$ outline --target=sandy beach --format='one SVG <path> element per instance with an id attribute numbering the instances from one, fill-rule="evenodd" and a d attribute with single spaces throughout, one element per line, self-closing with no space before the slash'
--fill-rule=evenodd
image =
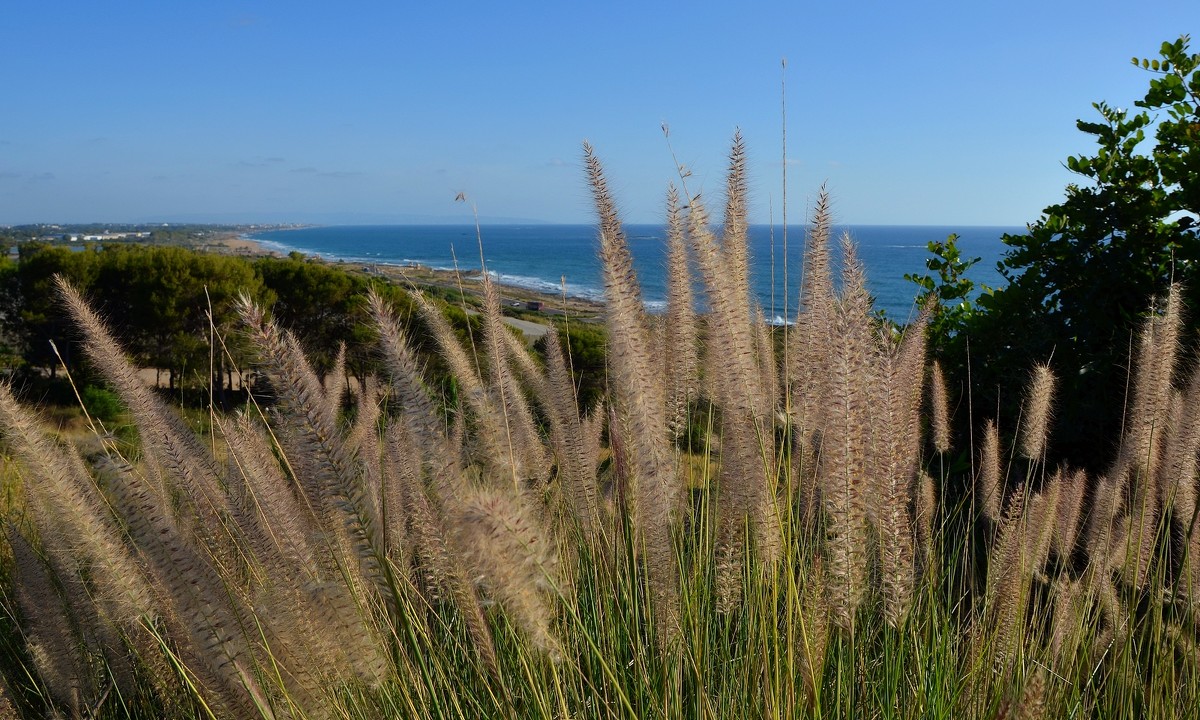
<path id="1" fill-rule="evenodd" d="M 197 248 L 205 251 L 244 256 L 281 256 L 281 253 L 269 249 L 260 243 L 238 232 L 226 232 L 217 234 L 210 238 L 202 245 Z"/>

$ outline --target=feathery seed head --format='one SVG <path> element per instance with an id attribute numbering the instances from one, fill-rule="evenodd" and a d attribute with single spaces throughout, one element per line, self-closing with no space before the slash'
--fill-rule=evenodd
<path id="1" fill-rule="evenodd" d="M 1001 463 L 1001 452 L 998 427 L 993 420 L 988 419 L 985 424 L 977 486 L 978 501 L 984 515 L 997 525 L 1000 521 L 1004 489 L 1004 476 Z"/>
<path id="2" fill-rule="evenodd" d="M 634 527 L 645 545 L 655 626 L 661 648 L 670 646 L 679 633 L 679 608 L 678 569 L 671 537 L 671 514 L 676 505 L 675 465 L 671 457 L 662 378 L 651 358 L 649 334 L 645 325 L 643 304 L 628 245 L 599 161 L 590 145 L 583 146 L 588 177 L 599 220 L 600 248 L 608 306 L 610 384 L 613 391 L 615 409 L 609 432 L 616 460 L 618 443 L 628 445 L 625 462 L 634 479 Z M 691 202 L 692 228 L 700 204 Z"/>
<path id="3" fill-rule="evenodd" d="M 1023 456 L 1032 460 L 1039 460 L 1045 452 L 1052 419 L 1052 409 L 1057 379 L 1048 364 L 1038 364 L 1032 372 L 1025 404 L 1021 451 Z"/>
<path id="4" fill-rule="evenodd" d="M 931 375 L 932 437 L 935 449 L 940 453 L 945 453 L 950 450 L 951 444 L 948 395 L 944 373 L 939 361 L 935 360 L 932 366 Z"/>
<path id="5" fill-rule="evenodd" d="M 1079 525 L 1082 512 L 1084 499 L 1087 489 L 1087 473 L 1082 470 L 1071 471 L 1064 469 L 1056 474 L 1057 482 L 1062 485 L 1058 492 L 1057 515 L 1053 535 L 1053 549 L 1057 556 L 1065 562 L 1069 561 L 1078 539 Z"/>
<path id="6" fill-rule="evenodd" d="M 919 475 L 919 484 L 915 502 L 916 527 L 918 539 L 925 554 L 929 555 L 933 549 L 935 538 L 935 527 L 937 519 L 937 490 L 935 478 L 922 470 Z"/>
<path id="7" fill-rule="evenodd" d="M 551 628 L 553 614 L 551 599 L 561 586 L 556 569 L 557 554 L 550 547 L 546 530 L 538 525 L 519 504 L 495 492 L 480 491 L 465 501 L 459 513 L 458 532 L 462 549 L 466 552 L 472 569 L 483 582 L 488 593 L 496 597 L 530 637 L 534 644 L 554 657 L 560 652 L 559 643 Z"/>

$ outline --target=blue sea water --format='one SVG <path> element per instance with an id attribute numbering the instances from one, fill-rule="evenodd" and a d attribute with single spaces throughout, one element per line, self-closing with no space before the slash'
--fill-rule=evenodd
<path id="1" fill-rule="evenodd" d="M 357 264 L 419 264 L 438 269 L 478 270 L 481 266 L 479 237 L 487 270 L 505 284 L 557 294 L 565 287 L 568 295 L 599 300 L 603 298 L 603 283 L 597 252 L 597 232 L 594 225 L 484 225 L 477 236 L 476 227 L 447 225 L 336 226 L 260 232 L 249 237 L 282 252 L 296 251 Z M 903 278 L 906 273 L 926 274 L 927 243 L 957 232 L 963 258 L 982 258 L 967 276 L 995 288 L 1003 283 L 995 267 L 1005 248 L 999 239 L 1005 232 L 1021 232 L 1021 227 L 880 226 L 863 225 L 834 228 L 838 236 L 845 230 L 854 238 L 868 278 L 868 289 L 887 316 L 903 321 L 912 316 L 916 286 Z M 778 321 L 792 317 L 798 303 L 805 227 L 788 227 L 786 254 L 782 227 L 752 226 L 750 231 L 751 285 L 768 318 Z M 665 227 L 658 225 L 625 225 L 645 303 L 653 311 L 665 307 L 666 285 Z"/>

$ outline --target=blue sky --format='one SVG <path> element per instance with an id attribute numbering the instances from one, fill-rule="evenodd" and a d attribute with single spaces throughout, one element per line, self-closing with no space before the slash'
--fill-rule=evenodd
<path id="1" fill-rule="evenodd" d="M 465 191 L 485 220 L 593 221 L 580 166 L 582 140 L 595 144 L 628 222 L 660 222 L 665 188 L 676 172 L 660 126 L 669 122 L 674 153 L 693 170 L 690 189 L 718 199 L 730 137 L 740 127 L 750 149 L 753 218 L 763 223 L 781 216 L 781 59 L 786 58 L 789 220 L 799 221 L 822 182 L 832 191 L 838 222 L 866 224 L 1020 225 L 1033 220 L 1073 179 L 1062 160 L 1091 148 L 1074 126 L 1097 99 L 1126 107 L 1143 94 L 1149 77 L 1129 64 L 1130 56 L 1155 56 L 1160 43 L 1200 29 L 1200 6 L 1192 0 L 1160 0 L 1147 9 L 1128 0 L 971 2 L 569 2 L 359 2 L 314 4 L 299 2 L 22 2 L 6 6 L 0 80 L 0 223 L 172 221 L 366 223 L 462 220 L 464 209 L 453 197 Z"/>

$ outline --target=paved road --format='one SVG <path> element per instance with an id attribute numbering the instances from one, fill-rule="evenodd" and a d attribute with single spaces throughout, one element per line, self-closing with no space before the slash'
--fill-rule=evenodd
<path id="1" fill-rule="evenodd" d="M 547 325 L 530 321 L 509 317 L 504 317 L 503 320 L 506 324 L 519 330 L 525 335 L 528 342 L 533 343 L 539 340 L 548 332 L 549 328 Z M 476 310 L 468 308 L 464 311 L 470 315 L 475 315 L 480 314 Z"/>
<path id="2" fill-rule="evenodd" d="M 503 317 L 504 322 L 510 326 L 518 329 L 522 331 L 530 342 L 535 342 L 543 337 L 548 332 L 549 327 L 543 324 L 509 317 Z"/>

